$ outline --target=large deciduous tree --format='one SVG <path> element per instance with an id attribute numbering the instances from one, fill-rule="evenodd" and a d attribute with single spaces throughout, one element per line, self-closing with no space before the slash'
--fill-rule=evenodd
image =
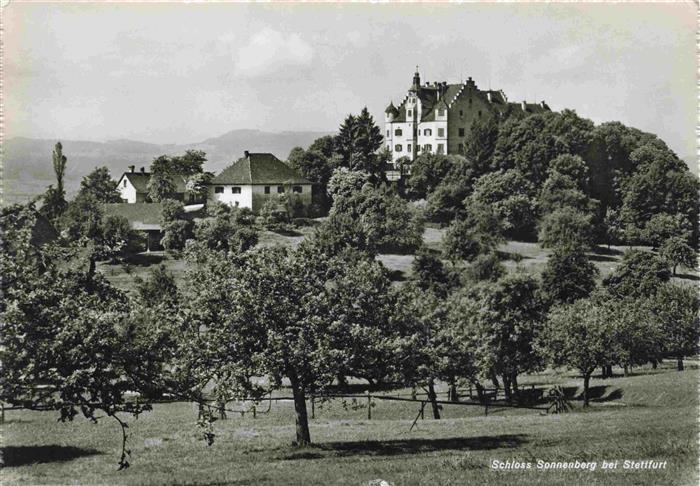
<path id="1" fill-rule="evenodd" d="M 98 201 L 102 203 L 117 203 L 122 202 L 121 195 L 117 188 L 117 182 L 111 176 L 108 167 L 100 167 L 95 169 L 81 180 L 79 194 L 80 195 L 90 194 Z"/>

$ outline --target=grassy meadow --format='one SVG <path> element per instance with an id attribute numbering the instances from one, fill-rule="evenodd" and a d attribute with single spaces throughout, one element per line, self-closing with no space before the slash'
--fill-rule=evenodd
<path id="1" fill-rule="evenodd" d="M 573 412 L 550 416 L 535 410 L 492 408 L 486 417 L 482 407 L 444 405 L 442 420 L 433 420 L 429 412 L 409 431 L 420 405 L 376 400 L 370 421 L 365 410 L 337 400 L 318 406 L 310 423 L 313 446 L 295 449 L 292 402 L 273 402 L 268 413 L 264 403 L 256 417 L 230 412 L 228 419 L 215 422 L 216 442 L 209 448 L 198 436 L 195 405 L 185 403 L 159 404 L 136 420 L 130 417 L 131 468 L 117 472 L 121 433 L 115 421 L 104 417 L 95 424 L 81 418 L 66 424 L 56 422 L 57 412 L 6 411 L 3 484 L 326 484 L 357 485 L 383 479 L 394 485 L 463 484 L 496 485 L 508 484 L 671 485 L 698 484 L 697 361 L 691 361 L 684 372 L 673 371 L 673 362 L 664 362 L 658 369 L 634 368 L 631 376 L 592 380 L 594 399 L 590 408 L 584 411 L 579 399 L 581 380 L 573 374 L 546 372 L 523 377 L 522 386 L 544 388 L 557 383 L 572 391 Z M 535 469 L 536 461 L 598 461 L 596 471 L 544 471 Z M 623 460 L 647 460 L 668 461 L 666 470 L 622 470 Z M 531 461 L 533 470 L 497 471 L 490 467 L 493 460 Z M 601 461 L 620 461 L 619 470 L 601 470 Z M 235 410 L 242 404 L 229 404 Z M 438 392 L 444 397 L 444 386 Z"/>

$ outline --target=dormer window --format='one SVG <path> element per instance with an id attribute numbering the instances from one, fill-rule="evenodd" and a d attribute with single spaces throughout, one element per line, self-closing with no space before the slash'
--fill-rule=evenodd
<path id="1" fill-rule="evenodd" d="M 423 131 L 425 136 L 431 136 L 432 134 L 432 130 L 430 129 L 424 129 L 424 131 Z"/>
<path id="2" fill-rule="evenodd" d="M 412 110 L 408 109 L 410 110 L 407 110 L 407 115 L 408 117 L 412 117 L 413 115 Z"/>

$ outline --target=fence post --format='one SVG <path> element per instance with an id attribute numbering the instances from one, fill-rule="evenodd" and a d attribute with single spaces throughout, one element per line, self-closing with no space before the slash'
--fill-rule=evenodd
<path id="1" fill-rule="evenodd" d="M 311 398 L 311 419 L 315 419 L 315 398 L 313 395 Z"/>
<path id="2" fill-rule="evenodd" d="M 371 420 L 371 396 L 369 390 L 367 392 L 367 411 L 368 409 L 367 415 L 367 419 L 370 420 Z"/>
<path id="3" fill-rule="evenodd" d="M 421 420 L 425 419 L 424 418 L 424 413 L 425 403 L 423 400 L 421 403 L 420 416 Z"/>
<path id="4" fill-rule="evenodd" d="M 252 410 L 254 420 L 256 417 L 256 405 L 253 405 Z"/>

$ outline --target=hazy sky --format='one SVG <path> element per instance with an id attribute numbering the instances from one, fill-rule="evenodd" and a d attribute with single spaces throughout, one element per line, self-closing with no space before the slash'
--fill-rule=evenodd
<path id="1" fill-rule="evenodd" d="M 459 4 L 421 5 L 143 4 L 24 4 L 14 1 L 4 10 L 4 70 L 5 136 L 99 140 L 126 138 L 159 143 L 190 143 L 240 127 L 268 130 L 335 130 L 345 115 L 367 106 L 381 123 L 385 106 L 403 97 L 417 64 L 424 80 L 457 82 L 471 75 L 479 87 L 504 90 L 510 100 L 546 101 L 555 110 L 571 108 L 596 122 L 615 120 L 661 135 L 681 157 L 695 154 L 696 97 L 695 6 L 692 2 L 671 4 Z"/>

